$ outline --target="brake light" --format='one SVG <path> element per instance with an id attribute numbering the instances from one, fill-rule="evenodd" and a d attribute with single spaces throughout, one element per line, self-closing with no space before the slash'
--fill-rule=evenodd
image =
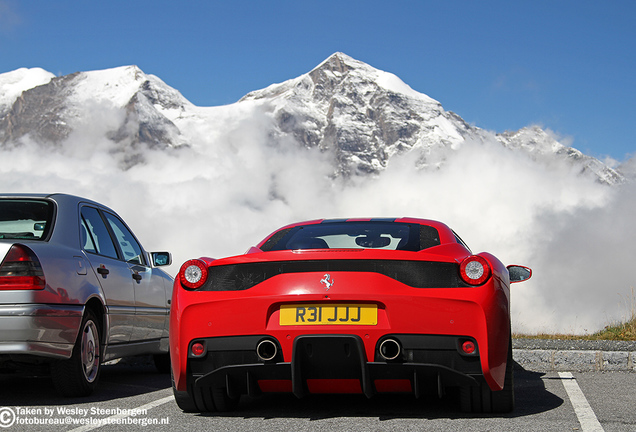
<path id="1" fill-rule="evenodd" d="M 463 281 L 471 285 L 479 285 L 485 282 L 491 276 L 491 267 L 486 259 L 477 255 L 473 255 L 463 260 L 460 266 L 460 275 Z"/>
<path id="2" fill-rule="evenodd" d="M 186 261 L 182 266 L 179 273 L 181 285 L 187 289 L 196 289 L 202 286 L 206 282 L 208 273 L 207 267 L 206 263 L 198 259 Z"/>
<path id="3" fill-rule="evenodd" d="M 0 265 L 0 290 L 40 290 L 45 288 L 45 280 L 41 265 L 39 260 L 33 251 L 27 247 L 22 245 L 13 245 Z"/>

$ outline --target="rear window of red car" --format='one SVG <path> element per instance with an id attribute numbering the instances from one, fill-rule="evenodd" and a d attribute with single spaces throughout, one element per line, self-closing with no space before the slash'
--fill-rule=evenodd
<path id="1" fill-rule="evenodd" d="M 417 251 L 436 246 L 440 244 L 439 233 L 434 227 L 416 224 L 392 222 L 361 221 L 363 222 L 332 222 L 297 226 L 279 231 L 273 235 L 260 249 L 266 251 L 308 249 L 376 249 Z"/>

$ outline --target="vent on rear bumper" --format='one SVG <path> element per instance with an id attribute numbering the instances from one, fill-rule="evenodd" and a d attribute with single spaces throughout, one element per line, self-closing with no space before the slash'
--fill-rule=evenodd
<path id="1" fill-rule="evenodd" d="M 381 274 L 402 283 L 415 288 L 447 288 L 470 287 L 459 278 L 459 265 L 455 263 L 387 260 L 311 260 L 303 261 L 266 262 L 215 266 L 208 267 L 209 273 L 206 283 L 197 291 L 238 291 L 248 289 L 268 279 L 278 275 L 290 273 L 323 272 L 368 272 Z"/>

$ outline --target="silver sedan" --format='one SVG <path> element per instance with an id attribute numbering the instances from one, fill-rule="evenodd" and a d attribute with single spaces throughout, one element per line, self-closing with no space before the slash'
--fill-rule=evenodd
<path id="1" fill-rule="evenodd" d="M 171 254 L 167 252 L 147 253 L 129 228 L 113 210 L 96 202 L 66 194 L 0 194 L 0 371 L 45 367 L 49 369 L 56 388 L 64 396 L 83 396 L 92 393 L 97 383 L 102 362 L 128 356 L 153 354 L 158 369 L 169 371 L 168 319 L 173 279 L 158 267 L 172 264 Z"/>

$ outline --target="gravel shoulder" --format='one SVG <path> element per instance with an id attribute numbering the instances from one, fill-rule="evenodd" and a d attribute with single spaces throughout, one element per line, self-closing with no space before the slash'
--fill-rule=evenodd
<path id="1" fill-rule="evenodd" d="M 543 339 L 517 338 L 513 340 L 513 349 L 538 350 L 582 350 L 605 351 L 636 351 L 636 341 L 621 341 L 599 340 L 574 340 L 552 339 Z"/>
<path id="2" fill-rule="evenodd" d="M 513 340 L 513 357 L 517 368 L 540 372 L 567 371 L 588 372 L 586 371 L 602 372 L 621 371 L 636 372 L 636 341 L 618 341 L 600 340 L 596 341 L 584 340 L 534 339 L 518 338 Z"/>

